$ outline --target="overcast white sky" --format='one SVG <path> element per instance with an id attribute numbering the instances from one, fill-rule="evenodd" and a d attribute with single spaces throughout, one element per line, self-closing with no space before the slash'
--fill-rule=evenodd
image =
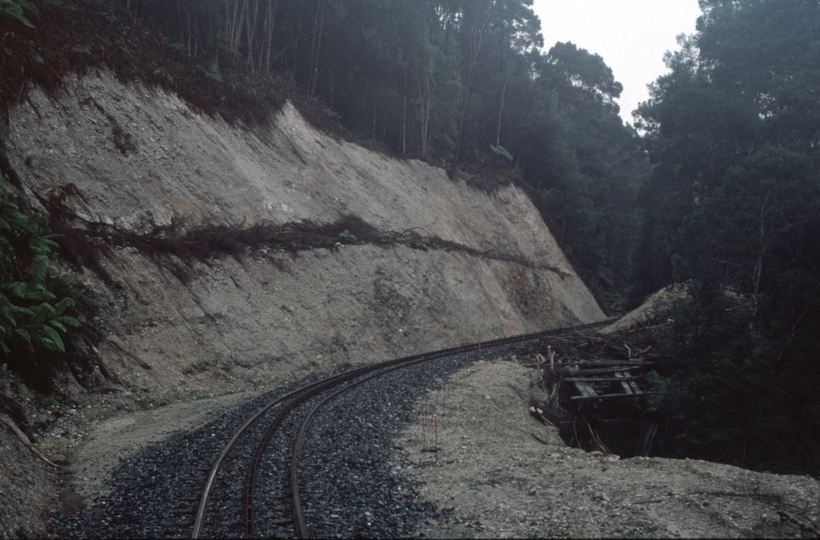
<path id="1" fill-rule="evenodd" d="M 593 53 L 599 54 L 613 71 L 616 79 L 625 86 L 619 101 L 621 108 L 621 115 L 625 122 L 633 122 L 631 113 L 639 103 L 648 99 L 646 85 L 668 71 L 663 63 L 663 53 L 668 50 L 677 50 L 676 36 L 682 33 L 690 34 L 694 32 L 697 18 L 700 14 L 697 0 L 534 0 L 534 10 L 541 20 L 546 51 L 558 41 L 570 42 Z"/>

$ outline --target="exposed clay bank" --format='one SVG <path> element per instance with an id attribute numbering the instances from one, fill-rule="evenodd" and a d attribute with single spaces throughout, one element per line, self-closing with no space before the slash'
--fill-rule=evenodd
<path id="1" fill-rule="evenodd" d="M 262 249 L 239 260 L 223 256 L 192 264 L 193 278 L 185 283 L 134 247 L 114 247 L 101 261 L 116 283 L 111 287 L 88 271 L 84 277 L 106 306 L 99 323 L 108 339 L 100 352 L 128 387 L 141 390 L 149 402 L 162 403 L 207 391 L 237 390 L 287 379 L 304 372 L 345 362 L 360 363 L 478 340 L 598 320 L 604 316 L 581 280 L 577 278 L 528 198 L 514 186 L 503 186 L 490 195 L 448 178 L 444 171 L 415 160 L 401 161 L 315 131 L 290 104 L 272 118 L 270 128 L 248 131 L 196 113 L 175 96 L 137 84 L 124 85 L 105 72 L 70 81 L 57 97 L 34 90 L 28 102 L 11 110 L 12 164 L 26 188 L 43 200 L 61 195 L 79 227 L 95 224 L 134 234 L 146 234 L 174 224 L 188 231 L 207 226 L 245 227 L 264 222 L 279 224 L 298 222 L 331 223 L 345 215 L 357 216 L 380 231 L 414 230 L 484 252 L 506 253 L 531 261 L 533 265 L 487 259 L 464 253 L 399 246 L 347 245 L 292 254 Z M 141 368 L 122 349 L 138 357 L 152 369 Z"/>

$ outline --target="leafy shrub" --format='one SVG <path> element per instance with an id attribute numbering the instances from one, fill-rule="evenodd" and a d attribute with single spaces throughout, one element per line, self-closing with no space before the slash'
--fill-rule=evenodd
<path id="1" fill-rule="evenodd" d="M 49 268 L 49 257 L 57 246 L 56 237 L 48 227 L 48 218 L 41 213 L 28 210 L 21 193 L 4 179 L 0 179 L 0 353 L 13 371 L 22 375 L 28 383 L 48 389 L 56 372 L 67 370 L 66 356 L 71 356 L 74 363 L 78 360 L 76 343 L 85 339 L 81 331 L 89 322 L 82 312 L 82 303 L 70 281 L 52 274 Z"/>

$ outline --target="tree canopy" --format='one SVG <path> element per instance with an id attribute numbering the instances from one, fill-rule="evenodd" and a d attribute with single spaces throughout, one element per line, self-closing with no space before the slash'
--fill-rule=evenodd
<path id="1" fill-rule="evenodd" d="M 818 131 L 820 127 L 820 2 L 813 0 L 702 0 L 696 34 L 681 39 L 682 50 L 665 58 L 671 71 L 652 85 L 651 99 L 638 107 L 639 125 L 643 131 L 654 170 L 641 195 L 647 212 L 635 267 L 643 282 L 635 290 L 645 294 L 670 281 L 691 280 L 694 294 L 667 341 L 678 388 L 678 400 L 697 424 L 697 435 L 687 442 L 690 455 L 779 470 L 819 471 L 816 443 L 820 438 L 815 387 L 820 381 L 820 241 L 820 159 Z"/>

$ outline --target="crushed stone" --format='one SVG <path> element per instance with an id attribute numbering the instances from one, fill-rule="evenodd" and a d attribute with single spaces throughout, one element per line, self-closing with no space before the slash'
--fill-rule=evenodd
<path id="1" fill-rule="evenodd" d="M 699 461 L 640 457 L 628 459 L 566 447 L 554 428 L 544 426 L 528 415 L 528 397 L 537 392 L 535 371 L 512 361 L 484 361 L 450 377 L 427 397 L 428 408 L 423 418 L 420 409 L 415 422 L 394 441 L 404 449 L 397 456 L 395 466 L 417 482 L 421 502 L 433 502 L 442 513 L 441 518 L 428 521 L 423 532 L 428 537 L 471 538 L 574 537 L 703 537 L 799 537 L 801 529 L 790 520 L 782 520 L 778 512 L 785 512 L 809 524 L 820 521 L 820 486 L 814 478 L 757 473 L 732 466 Z M 433 444 L 433 418 L 438 421 L 438 452 L 422 452 Z"/>

